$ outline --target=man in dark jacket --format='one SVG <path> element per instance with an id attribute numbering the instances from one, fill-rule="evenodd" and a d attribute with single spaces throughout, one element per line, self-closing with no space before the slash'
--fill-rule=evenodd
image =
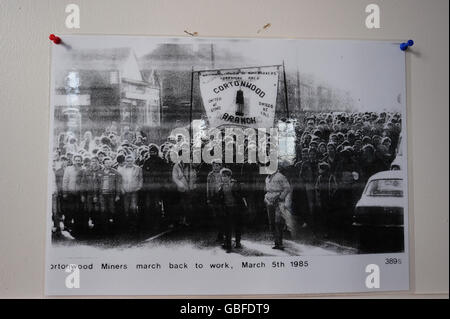
<path id="1" fill-rule="evenodd" d="M 315 197 L 315 183 L 317 179 L 318 175 L 317 154 L 316 150 L 313 148 L 308 151 L 308 160 L 303 162 L 299 174 L 300 180 L 305 186 L 306 194 L 308 205 L 307 223 L 312 227 L 313 218 L 315 211 L 316 206 Z"/>
<path id="2" fill-rule="evenodd" d="M 161 216 L 161 193 L 165 183 L 165 178 L 164 174 L 166 169 L 166 163 L 159 155 L 159 147 L 153 144 L 149 144 L 149 153 L 148 157 L 144 162 L 142 167 L 143 173 L 143 186 L 142 190 L 144 209 L 140 217 L 144 225 L 152 227 L 157 227 L 159 224 Z"/>
<path id="3" fill-rule="evenodd" d="M 109 230 L 109 225 L 116 220 L 116 203 L 120 200 L 121 186 L 121 176 L 116 170 L 112 168 L 112 160 L 107 157 L 103 160 L 104 168 L 99 176 L 100 184 L 99 194 L 100 206 L 100 219 L 96 222 L 101 224 L 97 226 L 101 232 L 105 232 Z"/>
<path id="4" fill-rule="evenodd" d="M 206 194 L 208 207 L 209 207 L 210 215 L 208 219 L 209 224 L 217 231 L 217 242 L 223 243 L 223 223 L 222 204 L 219 192 L 222 182 L 222 176 L 220 172 L 222 165 L 220 161 L 212 161 L 212 169 L 207 176 Z"/>
<path id="5" fill-rule="evenodd" d="M 322 233 L 326 239 L 327 238 L 331 229 L 332 216 L 333 210 L 333 200 L 337 189 L 337 185 L 335 177 L 330 171 L 330 167 L 328 163 L 322 162 L 318 164 L 319 166 L 319 175 L 317 179 L 315 187 L 316 193 L 316 202 L 318 206 L 316 217 L 316 221 L 314 224 L 318 227 L 318 231 Z"/>
<path id="6" fill-rule="evenodd" d="M 225 231 L 225 242 L 223 246 L 226 250 L 228 254 L 232 249 L 232 235 L 233 229 L 235 234 L 235 248 L 241 248 L 242 216 L 242 212 L 246 206 L 245 198 L 242 195 L 240 186 L 236 180 L 232 179 L 232 171 L 227 168 L 222 168 L 220 171 L 222 177 L 222 181 L 219 190 L 220 195 L 222 199 L 223 207 Z"/>
<path id="7" fill-rule="evenodd" d="M 90 165 L 84 172 L 82 179 L 82 191 L 81 200 L 84 205 L 87 216 L 95 225 L 99 219 L 100 209 L 99 199 L 100 183 L 100 177 L 102 172 L 98 157 L 92 157 L 91 160 Z"/>

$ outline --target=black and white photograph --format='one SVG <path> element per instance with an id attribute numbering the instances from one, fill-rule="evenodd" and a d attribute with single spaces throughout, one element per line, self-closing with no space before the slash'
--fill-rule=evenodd
<path id="1" fill-rule="evenodd" d="M 370 264 L 372 260 L 400 263 L 386 289 L 408 289 L 408 231 L 405 82 L 405 56 L 396 43 L 380 41 L 194 38 L 176 38 L 125 36 L 72 36 L 65 37 L 61 45 L 51 48 L 51 109 L 47 246 L 47 294 L 167 294 L 288 293 L 364 291 L 366 272 L 356 275 L 352 263 Z M 77 267 L 81 270 L 81 288 L 76 291 L 66 289 L 64 268 Z"/>

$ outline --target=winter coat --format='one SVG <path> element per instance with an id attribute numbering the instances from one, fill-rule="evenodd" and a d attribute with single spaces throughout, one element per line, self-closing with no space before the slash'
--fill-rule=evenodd
<path id="1" fill-rule="evenodd" d="M 99 172 L 99 191 L 101 194 L 114 195 L 119 195 L 121 190 L 121 175 L 115 169 L 111 168 L 112 169 L 104 169 Z"/>
<path id="2" fill-rule="evenodd" d="M 188 165 L 183 165 L 180 163 L 178 163 L 173 166 L 172 173 L 172 181 L 176 184 L 178 192 L 184 192 L 195 189 L 196 183 L 197 173 L 196 175 L 196 170 Z"/>
<path id="3" fill-rule="evenodd" d="M 212 171 L 208 174 L 207 179 L 207 200 L 209 201 L 216 200 L 218 197 L 219 192 L 222 181 L 221 175 L 220 172 L 216 172 Z"/>
<path id="4" fill-rule="evenodd" d="M 64 172 L 63 178 L 63 182 L 62 186 L 63 192 L 68 193 L 77 193 L 81 191 L 82 187 L 81 182 L 83 173 L 83 169 L 75 166 L 76 165 L 71 165 L 73 166 L 67 166 Z"/>
<path id="5" fill-rule="evenodd" d="M 306 161 L 302 164 L 299 175 L 302 183 L 305 183 L 306 189 L 309 190 L 313 190 L 318 174 L 318 167 L 317 163 L 312 163 L 308 161 Z"/>
<path id="6" fill-rule="evenodd" d="M 315 185 L 316 195 L 316 202 L 320 204 L 324 203 L 328 204 L 333 198 L 336 192 L 337 188 L 337 184 L 334 175 L 330 174 L 322 174 L 318 176 L 317 181 Z"/>
<path id="7" fill-rule="evenodd" d="M 240 210 L 245 209 L 245 206 L 241 189 L 241 186 L 236 180 L 232 179 L 229 184 L 228 187 L 222 182 L 219 187 L 218 192 L 218 196 L 223 205 L 229 207 L 236 207 Z"/>
<path id="8" fill-rule="evenodd" d="M 162 158 L 155 156 L 157 157 L 151 157 L 145 160 L 142 167 L 143 179 L 143 188 L 146 190 L 155 189 L 159 189 L 164 186 L 165 182 L 165 172 L 168 168 L 168 166 Z"/>
<path id="9" fill-rule="evenodd" d="M 88 193 L 88 195 L 92 195 L 97 196 L 100 190 L 101 183 L 100 176 L 102 175 L 102 171 L 100 167 L 99 168 L 95 170 L 90 168 L 84 171 L 84 173 L 82 177 L 82 191 Z"/>
<path id="10" fill-rule="evenodd" d="M 120 173 L 121 177 L 121 188 L 123 193 L 135 192 L 139 191 L 142 187 L 143 183 L 143 176 L 142 169 L 135 165 L 130 167 L 124 166 L 118 168 L 118 172 Z"/>
<path id="11" fill-rule="evenodd" d="M 290 185 L 286 177 L 277 171 L 276 173 L 267 176 L 265 182 L 265 192 L 266 190 L 265 201 L 267 205 L 273 205 L 277 202 L 284 202 L 288 194 L 290 193 L 291 189 Z"/>
<path id="12" fill-rule="evenodd" d="M 58 193 L 61 193 L 62 191 L 63 179 L 65 168 L 62 167 L 58 169 L 55 172 L 56 185 Z"/>

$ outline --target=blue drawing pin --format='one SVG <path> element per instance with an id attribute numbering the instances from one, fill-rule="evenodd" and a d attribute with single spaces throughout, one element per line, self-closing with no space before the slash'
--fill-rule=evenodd
<path id="1" fill-rule="evenodd" d="M 400 49 L 403 51 L 407 50 L 407 48 L 414 45 L 414 41 L 410 39 L 411 40 L 408 40 L 405 44 L 405 42 L 400 44 Z"/>

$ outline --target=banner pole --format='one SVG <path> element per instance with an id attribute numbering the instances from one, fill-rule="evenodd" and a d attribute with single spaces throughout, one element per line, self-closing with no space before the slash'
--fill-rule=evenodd
<path id="1" fill-rule="evenodd" d="M 303 111 L 301 109 L 301 90 L 300 77 L 299 68 L 297 65 L 297 81 L 298 97 L 298 110 L 299 112 Z"/>
<path id="2" fill-rule="evenodd" d="M 188 178 L 189 185 L 189 189 L 191 186 L 191 173 L 192 153 L 192 149 L 193 135 L 192 137 L 193 132 L 192 123 L 193 103 L 193 90 L 194 72 L 194 68 L 192 65 L 191 72 L 191 78 L 190 97 L 190 101 L 189 122 L 189 147 L 190 151 L 189 156 L 190 156 L 189 165 L 189 180 Z"/>
<path id="3" fill-rule="evenodd" d="M 290 116 L 289 114 L 288 99 L 287 82 L 286 77 L 285 66 L 284 59 L 283 62 L 283 70 L 284 86 L 285 100 L 286 114 L 288 119 Z"/>
<path id="4" fill-rule="evenodd" d="M 193 88 L 194 74 L 193 67 L 192 65 L 191 74 L 190 93 L 190 102 L 189 121 L 189 129 L 190 139 L 192 139 L 192 122 L 193 104 Z"/>

